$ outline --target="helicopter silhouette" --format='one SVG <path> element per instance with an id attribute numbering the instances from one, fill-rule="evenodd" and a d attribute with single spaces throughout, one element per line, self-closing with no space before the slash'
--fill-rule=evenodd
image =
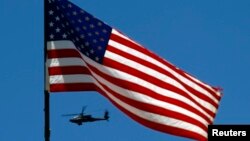
<path id="1" fill-rule="evenodd" d="M 100 118 L 92 117 L 92 115 L 86 115 L 84 112 L 86 108 L 86 107 L 85 105 L 82 109 L 82 112 L 77 114 L 65 114 L 61 116 L 75 116 L 69 120 L 69 121 L 78 125 L 81 125 L 86 122 L 92 122 L 105 120 L 108 121 L 109 119 L 109 112 L 106 110 L 105 110 L 103 118 Z"/>

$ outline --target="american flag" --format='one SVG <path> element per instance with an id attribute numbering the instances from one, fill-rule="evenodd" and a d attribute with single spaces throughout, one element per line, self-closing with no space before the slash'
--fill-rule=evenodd
<path id="1" fill-rule="evenodd" d="M 218 107 L 221 95 L 219 90 L 204 83 L 168 62 L 134 41 L 120 32 L 106 24 L 67 0 L 47 0 L 45 15 L 46 21 L 47 60 L 46 61 L 48 69 L 48 91 L 53 92 L 82 91 L 97 91 L 112 102 L 118 108 L 131 118 L 145 126 L 162 132 L 198 140 L 207 140 L 207 133 L 208 125 L 213 123 Z"/>

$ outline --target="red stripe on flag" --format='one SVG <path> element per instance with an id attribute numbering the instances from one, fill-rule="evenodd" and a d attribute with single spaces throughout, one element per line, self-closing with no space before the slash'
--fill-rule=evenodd
<path id="1" fill-rule="evenodd" d="M 79 52 L 77 50 L 73 49 L 58 49 L 56 50 L 49 50 L 47 51 L 48 59 L 57 58 L 63 58 L 72 57 L 76 57 L 81 58 L 81 56 Z"/>
<path id="2" fill-rule="evenodd" d="M 90 74 L 89 70 L 85 67 L 81 66 L 61 66 L 59 67 L 51 67 L 47 70 L 49 70 L 49 75 L 58 75 L 73 74 Z"/>
<path id="3" fill-rule="evenodd" d="M 72 91 L 96 91 L 96 86 L 92 83 L 64 83 L 62 84 L 50 84 L 50 91 L 53 92 L 64 92 L 69 91 L 67 92 Z"/>

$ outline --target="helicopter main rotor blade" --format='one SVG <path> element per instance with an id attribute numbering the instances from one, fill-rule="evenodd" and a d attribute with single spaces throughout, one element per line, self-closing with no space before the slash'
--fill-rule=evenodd
<path id="1" fill-rule="evenodd" d="M 81 114 L 81 113 L 77 114 L 64 114 L 61 116 L 75 116 Z"/>
<path id="2" fill-rule="evenodd" d="M 88 106 L 83 106 L 82 109 L 82 114 L 84 114 L 84 112 L 87 107 Z"/>

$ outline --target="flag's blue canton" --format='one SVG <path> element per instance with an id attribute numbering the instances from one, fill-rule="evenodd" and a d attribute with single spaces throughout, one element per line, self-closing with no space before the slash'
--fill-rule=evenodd
<path id="1" fill-rule="evenodd" d="M 66 40 L 71 40 L 80 52 L 81 52 L 93 60 L 99 63 L 102 63 L 105 52 L 111 32 L 112 28 L 101 21 L 97 19 L 88 13 L 67 0 L 48 0 L 48 9 L 46 14 L 47 22 L 47 36 L 46 34 L 47 41 Z"/>

